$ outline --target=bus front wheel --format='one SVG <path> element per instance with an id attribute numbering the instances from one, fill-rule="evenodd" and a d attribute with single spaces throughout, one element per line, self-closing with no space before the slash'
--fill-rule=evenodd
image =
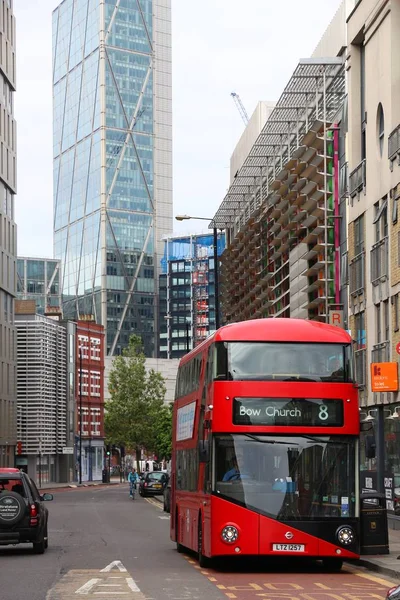
<path id="1" fill-rule="evenodd" d="M 343 560 L 341 559 L 335 558 L 331 557 L 333 558 L 326 558 L 322 560 L 324 570 L 328 571 L 329 572 L 339 572 L 341 569 L 343 564 Z"/>

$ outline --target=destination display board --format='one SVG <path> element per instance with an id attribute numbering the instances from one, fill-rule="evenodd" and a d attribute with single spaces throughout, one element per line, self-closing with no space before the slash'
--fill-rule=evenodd
<path id="1" fill-rule="evenodd" d="M 237 425 L 271 426 L 339 427 L 343 425 L 343 401 L 338 399 L 294 398 L 263 398 L 250 397 L 246 398 L 234 398 L 233 405 L 233 423 Z"/>

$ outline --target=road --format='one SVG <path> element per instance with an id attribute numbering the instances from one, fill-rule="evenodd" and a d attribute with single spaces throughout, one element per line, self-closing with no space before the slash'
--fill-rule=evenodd
<path id="1" fill-rule="evenodd" d="M 54 492 L 54 501 L 48 504 L 50 514 L 49 527 L 49 550 L 42 556 L 33 554 L 30 547 L 0 548 L 0 599 L 5 600 L 71 600 L 102 598 L 109 600 L 219 600 L 228 598 L 242 600 L 369 600 L 384 600 L 387 590 L 393 583 L 362 570 L 346 566 L 341 574 L 326 574 L 316 563 L 301 565 L 296 562 L 279 563 L 266 567 L 264 563 L 253 561 L 225 562 L 212 569 L 200 569 L 194 555 L 177 553 L 169 538 L 169 519 L 155 499 L 138 499 L 130 501 L 126 485 L 77 489 Z"/>

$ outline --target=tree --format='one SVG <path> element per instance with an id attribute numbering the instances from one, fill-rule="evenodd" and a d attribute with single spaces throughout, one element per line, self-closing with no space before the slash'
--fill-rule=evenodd
<path id="1" fill-rule="evenodd" d="M 114 358 L 109 380 L 109 391 L 112 399 L 106 404 L 105 426 L 107 442 L 126 446 L 132 448 L 136 453 L 137 463 L 140 458 L 141 448 L 153 449 L 155 445 L 158 414 L 163 411 L 166 390 L 165 381 L 161 374 L 152 369 L 147 372 L 145 365 L 145 356 L 142 350 L 141 338 L 133 334 L 130 338 L 128 347 L 124 349 L 122 355 Z"/>
<path id="2" fill-rule="evenodd" d="M 161 410 L 160 410 L 156 419 L 156 429 L 155 444 L 153 449 L 159 460 L 168 460 L 171 458 L 172 446 L 172 422 L 173 404 L 171 403 L 168 405 L 164 405 Z"/>

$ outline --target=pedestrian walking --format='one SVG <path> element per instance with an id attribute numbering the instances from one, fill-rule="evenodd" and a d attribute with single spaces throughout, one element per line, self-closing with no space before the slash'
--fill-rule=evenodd
<path id="1" fill-rule="evenodd" d="M 132 468 L 131 469 L 129 473 L 128 478 L 128 479 L 130 491 L 129 495 L 133 500 L 135 497 L 136 485 L 139 480 L 138 473 L 137 475 L 136 469 Z"/>

